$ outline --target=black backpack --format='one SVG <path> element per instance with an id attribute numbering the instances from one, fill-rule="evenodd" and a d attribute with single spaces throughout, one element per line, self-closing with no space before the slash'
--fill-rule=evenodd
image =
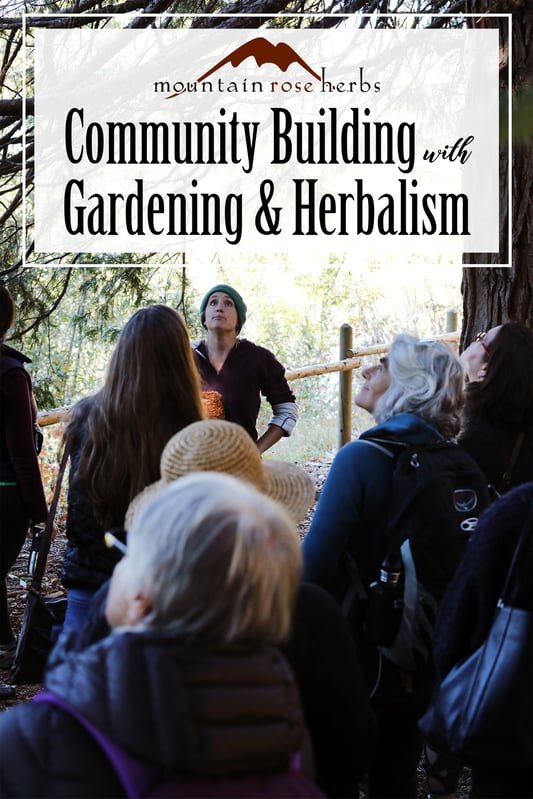
<path id="1" fill-rule="evenodd" d="M 418 675 L 422 682 L 432 674 L 432 630 L 438 604 L 456 568 L 481 513 L 490 502 L 486 478 L 474 460 L 455 441 L 445 440 L 418 446 L 404 445 L 373 439 L 369 442 L 385 448 L 396 458 L 389 509 L 383 564 L 375 582 L 364 588 L 368 598 L 364 628 L 371 643 L 375 644 L 381 656 L 404 672 Z M 384 583 L 388 571 L 396 571 L 397 584 Z M 361 595 L 361 584 L 358 589 L 352 583 L 352 591 Z M 385 638 L 379 640 L 382 631 Z"/>

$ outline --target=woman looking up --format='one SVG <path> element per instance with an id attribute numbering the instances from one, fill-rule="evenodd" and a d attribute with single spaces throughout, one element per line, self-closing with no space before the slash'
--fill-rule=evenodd
<path id="1" fill-rule="evenodd" d="M 459 441 L 463 447 L 474 459 L 485 474 L 489 483 L 501 494 L 510 488 L 533 480 L 533 333 L 520 323 L 506 323 L 478 335 L 475 340 L 460 356 L 467 375 L 465 423 Z M 509 479 L 503 479 L 506 472 Z"/>
<path id="2" fill-rule="evenodd" d="M 136 312 L 124 326 L 110 361 L 102 389 L 95 395 L 76 404 L 64 439 L 70 455 L 70 477 L 68 494 L 67 533 L 68 542 L 62 569 L 62 583 L 69 590 L 65 627 L 82 628 L 92 596 L 111 575 L 118 558 L 115 551 L 105 546 L 103 536 L 106 530 L 123 528 L 124 517 L 130 501 L 146 486 L 159 478 L 161 453 L 168 440 L 185 426 L 204 417 L 197 372 L 194 365 L 187 328 L 178 312 L 164 305 L 153 305 Z"/>
<path id="3" fill-rule="evenodd" d="M 355 564 L 363 589 L 379 578 L 380 568 L 388 549 L 387 524 L 392 505 L 395 465 L 402 449 L 437 444 L 458 435 L 463 401 L 463 372 L 458 358 L 444 342 L 419 340 L 409 335 L 399 335 L 394 339 L 386 360 L 366 371 L 365 384 L 356 398 L 356 403 L 370 411 L 378 424 L 339 450 L 332 464 L 309 530 L 303 541 L 304 579 L 322 585 L 343 605 L 348 600 L 352 583 L 351 561 Z M 429 702 L 432 685 L 425 679 L 416 685 L 417 672 L 409 673 L 381 654 L 366 636 L 364 606 L 362 600 L 352 620 L 352 628 L 372 692 L 372 706 L 378 718 L 378 738 L 375 758 L 369 770 L 368 796 L 376 797 L 416 797 L 417 770 L 422 744 L 416 721 Z M 435 554 L 443 583 L 450 579 L 462 552 L 461 542 L 450 535 L 439 541 L 440 549 Z M 396 686 L 409 688 L 404 695 Z"/>
<path id="4" fill-rule="evenodd" d="M 456 435 L 459 431 L 463 398 L 463 373 L 458 359 L 445 343 L 420 341 L 409 335 L 399 335 L 393 341 L 388 356 L 379 365 L 366 370 L 365 384 L 354 401 L 371 412 L 379 425 L 364 432 L 358 440 L 346 444 L 336 455 L 315 511 L 310 529 L 303 542 L 305 578 L 322 585 L 342 601 L 348 577 L 344 572 L 343 552 L 348 548 L 355 557 L 364 583 L 369 582 L 382 561 L 386 546 L 387 498 L 391 497 L 392 480 L 395 463 L 394 452 L 407 445 L 430 444 Z"/>
<path id="5" fill-rule="evenodd" d="M 16 638 L 11 627 L 5 580 L 24 543 L 30 522 L 34 524 L 45 522 L 47 515 L 47 507 L 38 462 L 34 434 L 36 414 L 30 377 L 23 364 L 31 362 L 29 358 L 4 343 L 4 339 L 14 320 L 15 309 L 13 300 L 8 289 L 2 284 L 0 288 L 0 668 L 5 669 L 11 667 L 16 647 Z"/>
<path id="6" fill-rule="evenodd" d="M 377 402 L 382 395 L 388 388 L 390 384 L 390 375 L 388 367 L 388 357 L 380 357 L 379 363 L 365 368 L 361 372 L 364 382 L 354 399 L 354 403 L 359 407 L 373 414 Z"/>
<path id="7" fill-rule="evenodd" d="M 201 321 L 207 332 L 205 340 L 195 344 L 194 354 L 204 390 L 218 391 L 222 397 L 226 420 L 242 425 L 257 444 L 260 452 L 265 452 L 284 436 L 290 435 L 297 420 L 297 409 L 294 395 L 290 389 L 285 376 L 285 369 L 270 351 L 238 336 L 246 319 L 247 308 L 240 294 L 233 288 L 225 284 L 219 284 L 208 291 L 202 301 L 200 308 Z M 272 408 L 273 416 L 266 430 L 259 438 L 256 425 L 261 403 L 261 395 L 265 396 Z"/>

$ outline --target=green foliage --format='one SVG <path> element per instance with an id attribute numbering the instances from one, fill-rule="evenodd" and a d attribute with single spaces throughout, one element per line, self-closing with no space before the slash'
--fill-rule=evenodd
<path id="1" fill-rule="evenodd" d="M 378 269 L 372 274 L 354 272 L 344 263 L 331 258 L 331 263 L 311 273 L 293 264 L 280 264 L 276 268 L 260 259 L 239 268 L 220 267 L 213 275 L 209 285 L 225 281 L 240 291 L 248 307 L 248 319 L 241 335 L 272 350 L 288 370 L 310 365 L 339 360 L 339 328 L 345 322 L 354 328 L 354 348 L 363 348 L 373 344 L 389 342 L 397 332 L 408 331 L 427 337 L 444 331 L 446 308 L 460 305 L 459 272 L 441 285 L 427 277 L 411 277 L 407 271 L 400 280 L 397 273 Z M 293 435 L 280 441 L 273 451 L 275 458 L 300 461 L 334 453 L 337 443 L 339 374 L 335 373 L 296 380 L 290 383 L 299 403 L 299 420 Z M 370 415 L 354 407 L 353 430 L 355 436 L 373 424 Z M 257 428 L 262 432 L 271 418 L 271 408 L 264 402 Z M 354 394 L 361 379 L 359 370 L 354 370 Z M 364 365 L 375 362 L 375 356 L 365 359 Z M 197 293 L 196 309 L 203 295 L 202 291 Z M 196 322 L 195 335 L 202 334 Z M 194 274 L 191 278 L 194 287 L 197 279 Z"/>
<path id="2" fill-rule="evenodd" d="M 14 297 L 17 309 L 17 320 L 11 335 L 12 345 L 22 347 L 33 361 L 31 369 L 37 403 L 40 408 L 51 408 L 70 404 L 83 396 L 94 392 L 100 386 L 110 353 L 124 323 L 137 308 L 156 302 L 162 302 L 179 307 L 186 317 L 191 315 L 184 295 L 187 285 L 183 270 L 154 267 L 55 268 L 25 269 L 7 284 Z"/>
<path id="3" fill-rule="evenodd" d="M 446 307 L 459 304 L 459 283 L 436 290 L 429 279 L 420 280 L 409 288 L 405 278 L 399 283 L 390 271 L 360 274 L 336 260 L 311 273 L 284 261 L 275 267 L 261 258 L 239 268 L 220 266 L 208 277 L 202 272 L 167 266 L 84 268 L 30 269 L 10 284 L 19 307 L 18 332 L 31 325 L 33 316 L 23 316 L 29 294 L 35 309 L 62 293 L 62 300 L 52 314 L 42 319 L 39 326 L 23 335 L 22 348 L 33 360 L 32 373 L 38 407 L 48 409 L 69 404 L 99 389 L 114 344 L 122 326 L 137 308 L 157 301 L 178 307 L 186 319 L 192 338 L 202 337 L 198 309 L 205 290 L 217 282 L 228 282 L 241 292 L 248 306 L 248 318 L 242 335 L 272 350 L 288 370 L 339 360 L 339 327 L 348 321 L 354 328 L 354 348 L 389 341 L 396 333 L 406 329 L 427 336 L 443 331 Z M 296 461 L 333 452 L 337 444 L 338 372 L 292 381 L 301 416 L 293 436 L 278 443 L 274 456 Z M 372 423 L 367 413 L 354 411 L 354 435 Z M 258 425 L 262 431 L 270 420 L 270 408 L 265 404 Z M 355 370 L 354 385 L 361 378 Z"/>
<path id="4" fill-rule="evenodd" d="M 179 308 L 194 339 L 203 335 L 197 312 L 205 288 L 201 267 L 196 273 L 179 267 L 179 254 L 172 257 L 158 254 L 144 255 L 57 256 L 50 267 L 20 268 L 22 247 L 21 212 L 19 206 L 4 221 L 0 237 L 0 274 L 7 280 L 17 302 L 18 318 L 12 334 L 14 346 L 21 346 L 33 359 L 32 373 L 39 407 L 48 408 L 69 404 L 99 388 L 110 353 L 124 322 L 138 307 L 161 301 Z M 353 325 L 355 347 L 389 340 L 399 329 L 417 330 L 426 335 L 442 330 L 445 306 L 459 301 L 436 300 L 431 290 L 420 286 L 409 300 L 396 294 L 393 306 L 387 298 L 388 286 L 369 281 L 357 270 L 356 253 L 350 259 L 333 256 L 319 270 L 307 271 L 279 256 L 276 261 L 259 256 L 219 265 L 213 279 L 231 283 L 242 292 L 250 311 L 243 335 L 271 349 L 288 369 L 339 360 L 338 329 L 345 321 Z M 293 385 L 299 401 L 301 418 L 294 436 L 278 445 L 279 451 L 290 457 L 290 446 L 321 453 L 336 446 L 337 374 L 295 381 Z M 4 57 L 3 94 L 8 100 L 22 95 L 21 45 L 21 31 L 0 33 L 0 50 Z M 14 119 L 12 137 L 5 128 L 4 168 L 6 177 L 0 208 L 6 210 L 22 178 L 12 156 L 21 154 L 20 119 Z M 195 12 L 265 10 L 259 5 L 188 1 L 159 3 L 157 11 Z M 11 17 L 24 9 L 28 13 L 64 11 L 73 7 L 62 0 L 47 0 L 43 3 L 10 0 L 8 12 Z M 131 3 L 89 0 L 82 5 L 86 12 L 111 7 L 118 12 L 131 10 Z M 304 5 L 287 3 L 279 7 L 278 11 L 328 11 L 312 0 Z M 29 184 L 27 258 L 37 257 L 31 250 L 32 196 Z M 282 17 L 270 20 L 271 27 L 303 24 L 302 19 Z M 371 3 L 347 4 L 349 11 L 375 10 Z M 31 114 L 26 156 L 30 168 L 32 164 Z M 31 97 L 32 65 L 28 58 L 28 79 Z M 191 24 L 178 18 L 165 24 Z M 269 409 L 265 409 L 262 424 L 268 423 Z M 26 46 L 31 47 L 31 25 Z M 87 13 L 88 24 L 108 24 L 92 21 Z M 124 24 L 129 24 L 131 17 L 125 13 Z M 411 8 L 414 12 L 421 7 L 416 2 Z M 343 4 L 334 8 L 341 15 Z M 393 11 L 397 6 L 389 4 L 386 9 Z M 161 16 L 153 24 L 164 24 Z M 146 4 L 138 13 L 153 7 Z M 118 14 L 116 24 L 123 24 Z"/>
<path id="5" fill-rule="evenodd" d="M 277 459 L 301 464 L 313 459 L 332 458 L 337 450 L 338 426 L 337 418 L 332 405 L 332 411 L 319 415 L 309 414 L 309 407 L 300 405 L 299 419 L 292 435 L 279 441 L 273 449 L 268 451 L 266 457 L 271 457 Z M 259 429 L 264 430 L 268 420 L 268 415 L 263 408 L 262 413 L 264 424 L 259 424 Z M 315 381 L 319 378 L 309 378 Z"/>

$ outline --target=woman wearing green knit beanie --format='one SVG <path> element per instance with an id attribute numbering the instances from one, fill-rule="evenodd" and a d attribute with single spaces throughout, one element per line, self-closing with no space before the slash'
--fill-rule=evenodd
<path id="1" fill-rule="evenodd" d="M 202 324 L 205 328 L 205 310 L 210 297 L 217 292 L 221 292 L 227 294 L 233 301 L 237 314 L 237 328 L 236 332 L 239 333 L 246 321 L 247 307 L 241 295 L 232 287 L 226 284 L 218 284 L 209 291 L 204 297 L 200 306 L 200 315 Z"/>
<path id="2" fill-rule="evenodd" d="M 200 305 L 200 319 L 206 331 L 205 339 L 194 345 L 195 360 L 200 374 L 204 391 L 217 391 L 221 395 L 226 419 L 244 427 L 256 443 L 260 451 L 264 452 L 284 436 L 290 435 L 297 420 L 297 409 L 294 395 L 290 389 L 285 376 L 285 369 L 270 351 L 238 336 L 246 320 L 247 307 L 240 293 L 229 284 L 217 284 L 206 293 Z M 258 438 L 256 424 L 261 402 L 261 395 L 265 396 L 272 408 L 273 415 L 266 431 Z"/>

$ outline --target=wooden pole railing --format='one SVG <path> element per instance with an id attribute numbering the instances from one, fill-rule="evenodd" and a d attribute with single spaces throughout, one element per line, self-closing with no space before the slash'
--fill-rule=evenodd
<path id="1" fill-rule="evenodd" d="M 66 406 L 64 407 L 58 408 L 51 410 L 39 411 L 37 415 L 39 426 L 48 426 L 67 421 L 71 410 L 71 406 Z"/>
<path id="2" fill-rule="evenodd" d="M 352 434 L 352 387 L 350 374 L 346 380 L 342 374 L 339 381 L 339 415 L 338 438 L 338 449 L 351 440 Z M 352 329 L 350 325 L 343 325 L 340 329 L 340 354 L 345 356 L 348 362 L 355 362 L 359 359 L 359 364 L 351 368 L 360 367 L 360 359 L 366 356 L 385 354 L 388 350 L 389 344 L 378 344 L 360 349 L 353 349 L 351 344 L 352 338 Z M 457 346 L 459 341 L 459 333 L 456 329 L 457 325 L 457 312 L 453 309 L 448 309 L 446 316 L 446 332 L 432 336 L 431 340 L 441 340 L 453 343 Z"/>
<path id="3" fill-rule="evenodd" d="M 288 382 L 309 377 L 339 372 L 339 410 L 338 443 L 339 448 L 352 439 L 352 371 L 361 367 L 365 357 L 387 353 L 389 344 L 378 344 L 358 349 L 353 349 L 353 328 L 348 324 L 343 324 L 340 329 L 339 343 L 340 361 L 311 365 L 285 371 Z M 71 405 L 46 411 L 38 411 L 38 422 L 40 426 L 48 426 L 67 421 L 71 410 Z M 452 327 L 457 325 L 457 313 L 451 308 L 446 314 L 446 326 L 447 332 L 433 336 L 432 339 L 447 341 L 458 344 L 460 334 Z"/>
<path id="4" fill-rule="evenodd" d="M 340 450 L 345 442 L 351 439 L 352 431 L 352 406 L 353 372 L 340 373 L 339 380 L 338 430 L 337 445 Z M 347 356 L 357 360 L 353 355 L 353 328 L 348 324 L 343 324 L 340 329 L 339 338 L 339 349 L 341 358 Z"/>
<path id="5" fill-rule="evenodd" d="M 311 365 L 291 370 L 287 370 L 285 374 L 288 381 L 292 381 L 309 377 L 314 376 L 337 372 L 345 372 L 358 368 L 362 365 L 362 361 L 360 357 L 349 357 L 340 361 Z M 40 426 L 44 426 L 53 425 L 67 420 L 71 410 L 71 405 L 54 409 L 38 412 L 38 421 Z"/>

